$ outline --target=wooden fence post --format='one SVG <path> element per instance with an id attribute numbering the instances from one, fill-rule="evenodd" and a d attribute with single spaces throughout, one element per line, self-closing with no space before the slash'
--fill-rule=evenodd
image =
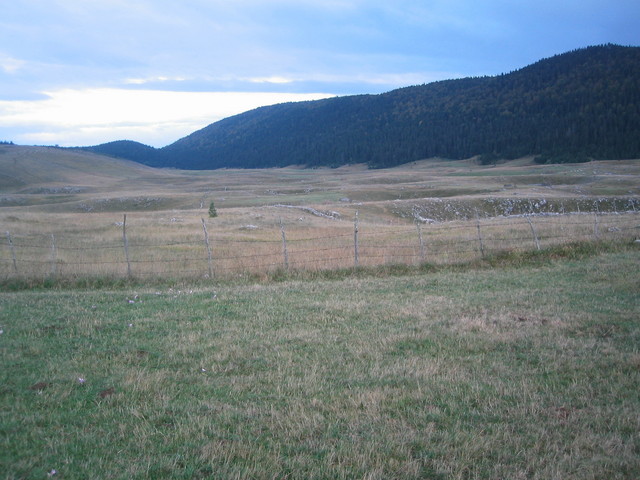
<path id="1" fill-rule="evenodd" d="M 127 264 L 127 276 L 130 277 L 132 275 L 130 262 L 128 245 L 128 241 L 126 233 L 126 220 L 127 216 L 128 215 L 124 214 L 123 225 L 123 240 L 125 256 Z"/>
<path id="2" fill-rule="evenodd" d="M 7 230 L 6 234 L 8 242 L 12 256 L 13 266 L 14 272 L 17 276 L 18 273 L 16 255 L 15 250 L 9 230 L 8 232 Z"/>
<path id="3" fill-rule="evenodd" d="M 51 236 L 51 276 L 55 278 L 56 272 L 56 267 L 57 255 L 55 241 L 55 237 L 52 233 Z"/>
<path id="4" fill-rule="evenodd" d="M 415 223 L 416 225 L 420 247 L 420 254 L 421 262 L 424 263 L 426 255 L 425 254 L 425 247 L 422 233 L 421 226 L 417 219 L 416 219 Z"/>
<path id="5" fill-rule="evenodd" d="M 359 228 L 358 215 L 358 211 L 355 212 L 354 229 L 354 265 L 356 269 L 359 265 L 359 253 L 358 236 Z"/>
<path id="6" fill-rule="evenodd" d="M 212 252 L 211 250 L 208 233 L 206 226 L 206 224 L 204 218 L 201 218 L 204 234 L 205 245 L 206 245 L 208 257 L 208 270 L 209 278 L 213 278 Z"/>
<path id="7" fill-rule="evenodd" d="M 594 212 L 594 235 L 596 240 L 600 239 L 599 238 L 598 218 L 598 217 L 598 211 Z"/>
<path id="8" fill-rule="evenodd" d="M 477 231 L 480 249 L 481 254 L 481 258 L 484 259 L 485 258 L 485 254 L 482 235 L 481 236 L 480 221 L 479 215 L 477 210 L 476 208 Z"/>
<path id="9" fill-rule="evenodd" d="M 284 264 L 285 270 L 288 271 L 289 269 L 289 263 L 287 246 L 285 229 L 281 216 L 279 220 L 280 222 L 280 226 L 282 241 Z"/>
<path id="10" fill-rule="evenodd" d="M 529 215 L 524 215 L 527 220 L 529 224 L 535 243 L 536 247 L 538 251 L 540 250 L 540 246 L 538 237 L 534 228 L 534 226 L 531 220 Z"/>

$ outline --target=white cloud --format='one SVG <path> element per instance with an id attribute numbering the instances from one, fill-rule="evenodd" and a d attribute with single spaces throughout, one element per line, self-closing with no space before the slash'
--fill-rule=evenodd
<path id="1" fill-rule="evenodd" d="M 184 92 L 143 90 L 101 89 L 73 90 L 69 89 L 46 92 L 47 98 L 42 100 L 0 101 L 0 126 L 10 127 L 13 132 L 20 132 L 14 141 L 72 146 L 93 144 L 122 139 L 131 139 L 157 146 L 163 146 L 179 138 L 220 119 L 265 105 L 294 101 L 311 100 L 330 97 L 334 95 L 319 93 L 296 94 L 290 93 L 243 92 Z"/>
<path id="2" fill-rule="evenodd" d="M 390 90 L 403 87 L 428 83 L 441 80 L 458 78 L 464 75 L 455 72 L 437 71 L 431 72 L 380 73 L 382 72 L 355 73 L 348 72 L 343 74 L 331 73 L 319 73 L 306 75 L 295 79 L 296 82 L 309 82 L 322 83 L 330 85 L 341 84 L 350 84 L 364 86 L 368 86 L 383 87 L 384 91 Z M 355 93 L 366 93 L 366 88 L 361 92 Z"/>
<path id="3" fill-rule="evenodd" d="M 175 77 L 163 76 L 153 76 L 155 77 L 135 78 L 128 78 L 124 80 L 124 85 L 142 85 L 150 83 L 159 83 L 172 81 L 179 82 L 187 81 L 186 77 L 179 76 Z"/>
<path id="4" fill-rule="evenodd" d="M 19 70 L 26 64 L 26 62 L 12 57 L 5 54 L 0 53 L 0 67 L 5 73 L 10 74 L 16 73 Z"/>
<path id="5" fill-rule="evenodd" d="M 251 83 L 262 83 L 281 84 L 285 84 L 292 83 L 296 80 L 281 76 L 270 76 L 268 77 L 257 77 L 246 79 Z"/>

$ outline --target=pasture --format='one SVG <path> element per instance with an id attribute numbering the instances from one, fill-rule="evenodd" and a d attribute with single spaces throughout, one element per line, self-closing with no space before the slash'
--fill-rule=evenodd
<path id="1" fill-rule="evenodd" d="M 312 272 L 395 265 L 448 264 L 467 262 L 514 250 L 523 251 L 586 241 L 630 241 L 638 235 L 637 214 L 640 209 L 640 166 L 637 161 L 596 162 L 578 165 L 533 165 L 530 158 L 482 168 L 471 161 L 428 160 L 386 170 L 368 170 L 358 165 L 336 169 L 223 170 L 207 172 L 156 170 L 136 164 L 79 152 L 50 148 L 0 146 L 0 232 L 0 280 L 30 282 L 135 278 L 154 280 L 269 278 L 283 271 Z M 206 212 L 213 201 L 219 217 L 210 219 Z"/>
<path id="2" fill-rule="evenodd" d="M 638 249 L 630 246 L 606 252 L 595 250 L 558 258 L 539 257 L 491 268 L 445 268 L 431 274 L 417 271 L 398 275 L 349 275 L 342 278 L 206 286 L 136 286 L 98 290 L 64 289 L 5 292 L 0 295 L 0 385 L 0 462 L 4 478 L 208 478 L 288 478 L 581 479 L 632 479 L 640 477 L 640 355 Z"/>
<path id="3" fill-rule="evenodd" d="M 537 166 L 529 158 L 484 168 L 467 161 L 430 160 L 387 170 L 370 171 L 358 166 L 337 169 L 188 172 L 161 170 L 68 150 L 2 145 L 0 153 L 0 337 L 0 474 L 7 479 L 67 478 L 408 479 L 640 479 L 640 285 L 639 226 L 640 164 L 636 161 Z M 210 201 L 215 202 L 218 218 L 206 217 Z"/>

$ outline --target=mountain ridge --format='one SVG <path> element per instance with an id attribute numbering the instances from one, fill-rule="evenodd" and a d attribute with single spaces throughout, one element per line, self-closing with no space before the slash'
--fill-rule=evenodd
<path id="1" fill-rule="evenodd" d="M 505 74 L 447 80 L 401 88 L 380 94 L 353 95 L 312 101 L 279 104 L 259 108 L 215 122 L 159 150 L 127 140 L 83 148 L 90 151 L 128 159 L 156 167 L 171 167 L 184 169 L 259 168 L 299 165 L 314 167 L 364 163 L 371 167 L 388 167 L 432 157 L 459 159 L 478 156 L 481 162 L 489 163 L 498 159 L 537 155 L 539 162 L 632 158 L 640 158 L 640 47 L 607 44 L 579 49 L 550 57 Z"/>

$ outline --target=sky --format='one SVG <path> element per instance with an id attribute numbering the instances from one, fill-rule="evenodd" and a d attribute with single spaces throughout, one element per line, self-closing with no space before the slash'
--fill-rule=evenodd
<path id="1" fill-rule="evenodd" d="M 401 87 L 454 78 L 507 73 L 550 56 L 601 43 L 640 46 L 640 1 L 634 0 L 157 0 L 0 0 L 0 140 L 23 145 L 86 146 L 127 138 L 160 148 L 220 119 L 264 105 L 356 94 L 377 94 Z"/>

